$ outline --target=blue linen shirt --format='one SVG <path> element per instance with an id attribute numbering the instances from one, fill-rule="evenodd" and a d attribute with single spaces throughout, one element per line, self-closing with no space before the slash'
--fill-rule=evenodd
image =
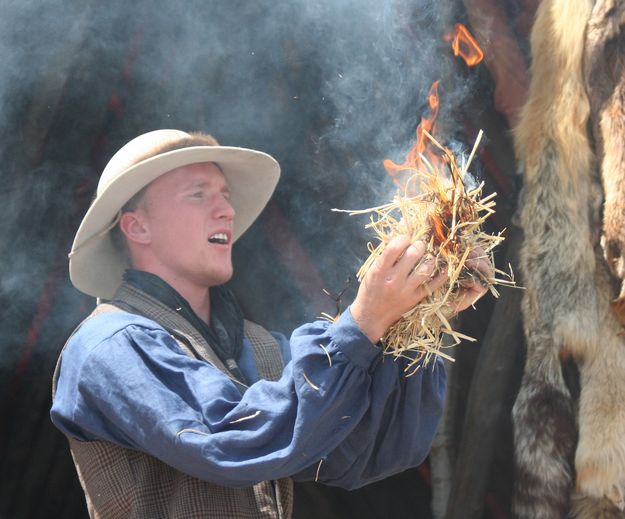
<path id="1" fill-rule="evenodd" d="M 69 341 L 62 355 L 60 374 L 51 412 L 52 421 L 62 432 L 81 441 L 104 440 L 147 453 L 191 476 L 225 486 L 239 487 L 290 476 L 300 480 L 313 479 L 350 489 L 367 484 L 421 463 L 428 453 L 441 415 L 447 378 L 441 361 L 408 377 L 404 372 L 407 361 L 386 356 L 363 335 L 347 309 L 337 322 L 316 321 L 294 330 L 290 342 L 278 335 L 283 351 L 291 358 L 278 381 L 258 380 L 250 342 L 245 340 L 239 363 L 251 386 L 243 393 L 230 378 L 207 362 L 189 357 L 165 329 L 150 319 L 124 312 L 101 314 L 86 321 Z"/>

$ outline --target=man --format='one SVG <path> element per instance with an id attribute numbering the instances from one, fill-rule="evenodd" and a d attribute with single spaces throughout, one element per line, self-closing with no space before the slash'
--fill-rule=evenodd
<path id="1" fill-rule="evenodd" d="M 441 413 L 446 378 L 441 363 L 406 378 L 401 360 L 383 359 L 377 343 L 391 324 L 445 281 L 445 274 L 433 275 L 434 264 L 423 243 L 410 244 L 408 237 L 395 238 L 362 282 L 354 302 L 335 323 L 317 322 L 299 327 L 288 341 L 244 320 L 232 296 L 222 285 L 232 277 L 231 246 L 261 212 L 277 182 L 280 168 L 270 156 L 251 150 L 220 146 L 211 136 L 162 129 L 133 139 L 114 155 L 101 176 L 96 197 L 79 228 L 70 255 L 70 277 L 77 289 L 106 301 L 72 335 L 62 353 L 54 378 L 53 422 L 68 437 L 91 517 L 290 517 L 292 506 L 292 478 L 315 479 L 351 489 L 420 463 L 427 454 Z M 457 310 L 462 310 L 486 292 L 482 286 L 469 286 Z M 490 274 L 489 262 L 473 259 L 473 266 Z"/>

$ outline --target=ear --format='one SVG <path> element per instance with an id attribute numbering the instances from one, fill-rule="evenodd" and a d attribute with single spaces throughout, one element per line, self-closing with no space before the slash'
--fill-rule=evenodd
<path id="1" fill-rule="evenodd" d="M 128 241 L 139 244 L 149 244 L 151 240 L 151 235 L 149 227 L 143 215 L 136 211 L 132 211 L 123 213 L 120 219 L 119 226 L 122 232 Z"/>

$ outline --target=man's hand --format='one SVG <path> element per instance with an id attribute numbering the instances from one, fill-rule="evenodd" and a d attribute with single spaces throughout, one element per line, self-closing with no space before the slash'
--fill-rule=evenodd
<path id="1" fill-rule="evenodd" d="M 411 245 L 408 236 L 402 235 L 391 240 L 381 255 L 370 268 L 360 286 L 356 297 L 350 308 L 352 316 L 364 334 L 374 343 L 381 339 L 391 325 L 395 323 L 405 313 L 411 309 L 433 292 L 443 286 L 448 279 L 446 272 L 442 272 L 432 277 L 435 266 L 434 256 L 425 253 L 426 245 L 422 240 Z M 463 284 L 459 298 L 453 310 L 457 313 L 472 305 L 487 292 L 487 288 L 478 278 L 491 279 L 494 273 L 490 260 L 482 249 L 475 249 L 466 261 L 466 266 L 478 273 L 473 279 Z"/>
<path id="2" fill-rule="evenodd" d="M 431 279 L 435 266 L 434 257 L 425 253 L 426 247 L 425 243 L 420 241 L 411 245 L 409 236 L 402 235 L 391 240 L 381 255 L 370 268 L 361 283 L 356 297 L 350 308 L 352 316 L 364 334 L 374 343 L 378 342 L 392 324 L 426 297 L 439 288 L 447 281 L 447 273 L 440 273 Z"/>
<path id="3" fill-rule="evenodd" d="M 454 312 L 458 313 L 471 306 L 487 292 L 487 287 L 481 282 L 484 280 L 490 280 L 494 275 L 493 267 L 488 257 L 483 249 L 478 248 L 472 251 L 466 262 L 466 266 L 478 274 L 467 282 L 463 283 L 459 299 L 455 305 Z"/>

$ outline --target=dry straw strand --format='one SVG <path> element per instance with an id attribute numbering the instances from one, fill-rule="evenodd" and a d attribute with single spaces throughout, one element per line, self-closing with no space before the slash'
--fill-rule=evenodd
<path id="1" fill-rule="evenodd" d="M 370 215 L 365 228 L 373 230 L 378 241 L 376 245 L 368 243 L 369 256 L 356 274 L 360 282 L 393 238 L 401 234 L 408 234 L 413 242 L 424 240 L 427 245 L 427 251 L 436 258 L 436 272 L 447 270 L 449 279 L 446 284 L 404 315 L 388 330 L 383 339 L 384 352 L 398 358 L 409 358 L 405 373 L 410 375 L 428 364 L 437 356 L 452 360 L 442 349 L 459 344 L 463 340 L 473 341 L 474 339 L 452 329 L 450 321 L 462 294 L 462 286 L 477 280 L 497 298 L 496 285 L 515 286 L 513 274 L 496 269 L 490 279 L 466 265 L 468 259 L 475 256 L 480 249 L 493 264 L 492 252 L 504 239 L 501 232 L 491 235 L 482 231 L 482 225 L 494 212 L 496 192 L 482 197 L 483 182 L 467 190 L 466 182 L 469 168 L 482 138 L 482 130 L 478 135 L 468 159 L 460 166 L 451 152 L 424 130 L 424 134 L 439 154 L 430 159 L 422 155 L 418 167 L 406 167 L 412 173 L 405 185 L 420 187 L 419 195 L 409 194 L 406 189 L 398 192 L 390 203 L 362 210 L 344 211 L 352 215 Z"/>

